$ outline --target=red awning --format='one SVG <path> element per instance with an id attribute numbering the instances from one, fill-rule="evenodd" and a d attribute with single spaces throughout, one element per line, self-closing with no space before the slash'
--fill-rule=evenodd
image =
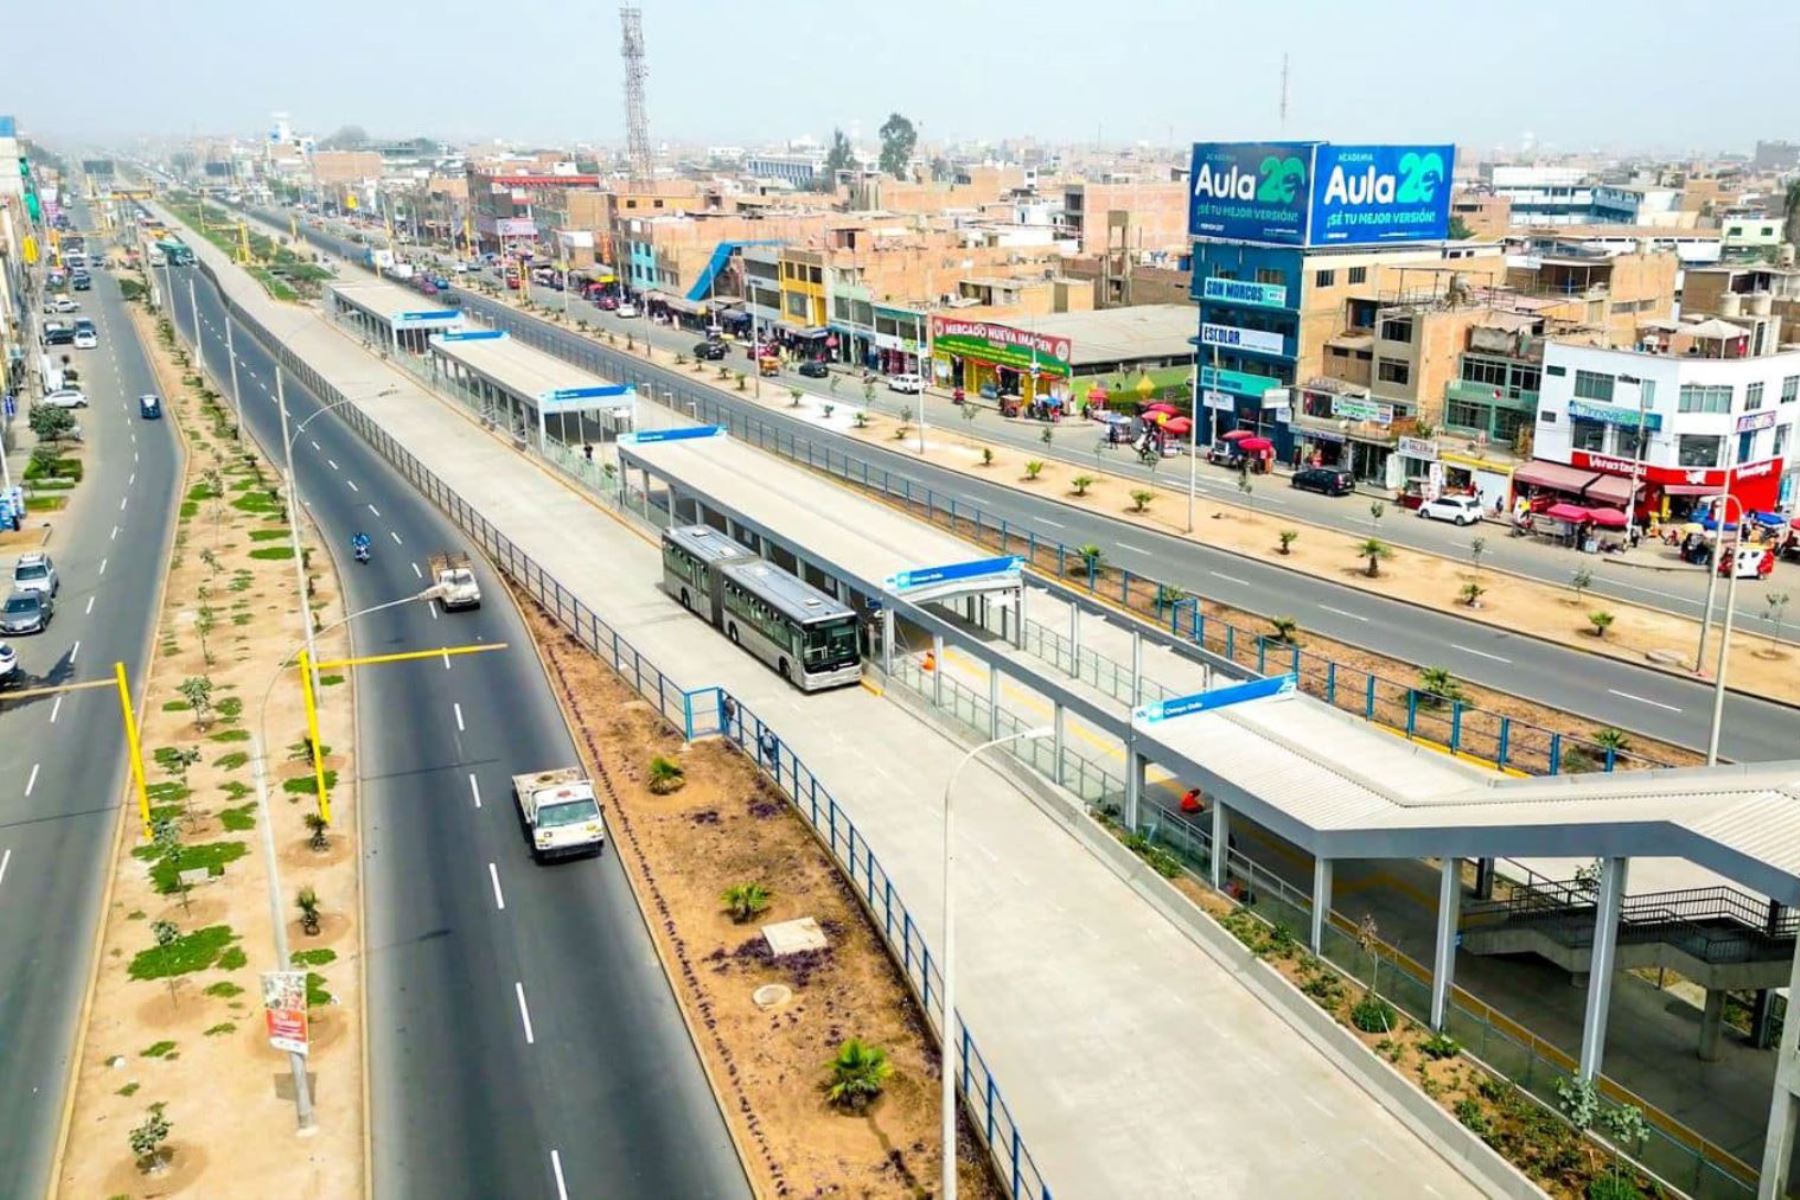
<path id="1" fill-rule="evenodd" d="M 1588 522 L 1591 518 L 1588 510 L 1576 505 L 1565 503 L 1559 503 L 1550 506 L 1543 514 L 1547 517 L 1562 521 L 1579 524 Z"/>
<path id="2" fill-rule="evenodd" d="M 1662 486 L 1662 491 L 1664 495 L 1676 497 L 1691 497 L 1716 496 L 1722 493 L 1724 489 L 1719 485 L 1689 484 L 1667 484 Z"/>
<path id="3" fill-rule="evenodd" d="M 1634 491 L 1632 482 L 1628 477 L 1602 475 L 1587 486 L 1583 494 L 1584 499 L 1595 504 L 1617 507 L 1624 507 L 1630 504 Z"/>
<path id="4" fill-rule="evenodd" d="M 1578 495 L 1596 478 L 1597 472 L 1539 460 L 1534 460 L 1515 469 L 1512 476 L 1515 483 L 1520 483 Z"/>

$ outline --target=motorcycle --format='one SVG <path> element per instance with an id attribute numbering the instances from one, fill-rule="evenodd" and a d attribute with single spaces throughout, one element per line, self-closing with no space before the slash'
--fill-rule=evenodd
<path id="1" fill-rule="evenodd" d="M 371 547 L 367 538 L 353 542 L 354 559 L 359 563 L 366 564 L 371 561 Z"/>

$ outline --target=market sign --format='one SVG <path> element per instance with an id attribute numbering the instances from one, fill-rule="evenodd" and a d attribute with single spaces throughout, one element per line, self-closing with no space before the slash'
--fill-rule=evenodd
<path id="1" fill-rule="evenodd" d="M 1384 426 L 1392 424 L 1394 410 L 1392 405 L 1376 402 L 1365 397 L 1334 395 L 1331 400 L 1331 412 L 1333 417 L 1341 419 L 1371 422 Z"/>
<path id="2" fill-rule="evenodd" d="M 1232 411 L 1235 407 L 1234 400 L 1230 394 L 1213 390 L 1203 390 L 1203 405 L 1210 409 Z"/>
<path id="3" fill-rule="evenodd" d="M 1735 431 L 1740 434 L 1753 432 L 1772 427 L 1776 422 L 1777 413 L 1773 408 L 1757 412 L 1753 412 L 1737 418 L 1735 425 Z"/>
<path id="4" fill-rule="evenodd" d="M 1271 143 L 1195 143 L 1191 162 L 1189 236 L 1289 246 L 1346 245 L 1445 239 L 1448 235 L 1449 199 L 1455 147 L 1448 145 L 1335 145 L 1319 142 L 1279 142 Z"/>
<path id="5" fill-rule="evenodd" d="M 1207 300 L 1274 308 L 1287 308 L 1287 289 L 1283 285 L 1209 277 L 1202 281 L 1201 298 Z"/>
<path id="6" fill-rule="evenodd" d="M 1438 448 L 1435 442 L 1428 439 L 1401 437 L 1398 441 L 1398 451 L 1402 456 L 1425 461 L 1436 461 L 1438 457 Z"/>
<path id="7" fill-rule="evenodd" d="M 1650 433 L 1661 429 L 1661 415 L 1655 412 L 1643 411 L 1625 406 L 1612 405 L 1577 399 L 1571 399 L 1568 403 L 1568 412 L 1571 418 L 1607 424 L 1636 428 L 1639 424 L 1641 414 L 1643 428 Z"/>
<path id="8" fill-rule="evenodd" d="M 305 1055 L 309 1053 L 306 971 L 282 970 L 262 972 L 261 981 L 267 1034 L 271 1047 L 284 1052 Z"/>
<path id="9" fill-rule="evenodd" d="M 1201 342 L 1206 345 L 1245 349 L 1268 354 L 1281 355 L 1285 354 L 1285 340 L 1281 334 L 1220 324 L 1201 323 Z"/>
<path id="10" fill-rule="evenodd" d="M 1071 375 L 1072 344 L 1070 338 L 1039 334 L 992 322 L 964 320 L 935 315 L 930 318 L 933 350 L 1020 370 L 1035 370 L 1041 374 L 1066 377 Z"/>

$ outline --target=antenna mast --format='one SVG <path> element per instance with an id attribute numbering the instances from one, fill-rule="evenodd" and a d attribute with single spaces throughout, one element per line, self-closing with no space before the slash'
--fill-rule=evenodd
<path id="1" fill-rule="evenodd" d="M 1289 55 L 1284 51 L 1282 62 L 1279 110 L 1280 131 L 1285 133 L 1288 110 L 1289 70 Z"/>
<path id="2" fill-rule="evenodd" d="M 627 150 L 630 178 L 633 185 L 650 185 L 653 173 L 645 107 L 645 81 L 647 76 L 641 7 L 627 5 L 620 8 L 623 37 L 621 50 L 624 66 L 627 131 Z"/>

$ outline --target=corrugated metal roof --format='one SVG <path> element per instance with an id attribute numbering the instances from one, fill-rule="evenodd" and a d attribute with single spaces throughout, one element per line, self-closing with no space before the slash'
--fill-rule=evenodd
<path id="1" fill-rule="evenodd" d="M 498 337 L 469 340 L 450 340 L 434 337 L 430 340 L 432 352 L 454 360 L 529 401 L 552 390 L 605 386 L 612 382 L 503 334 Z"/>

